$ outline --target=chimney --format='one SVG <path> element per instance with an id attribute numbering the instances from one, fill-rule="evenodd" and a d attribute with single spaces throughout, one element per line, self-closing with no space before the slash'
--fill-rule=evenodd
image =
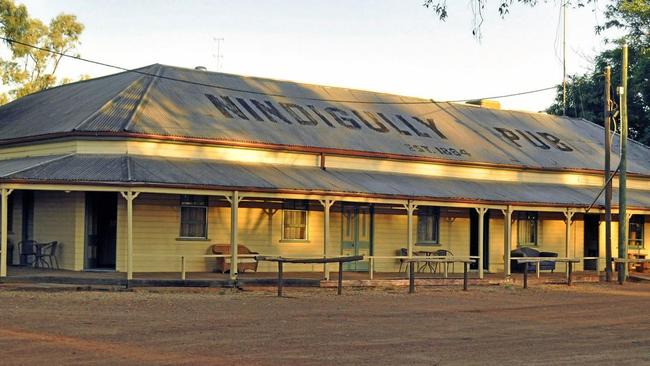
<path id="1" fill-rule="evenodd" d="M 501 109 L 501 105 L 499 101 L 487 99 L 478 99 L 476 100 L 472 100 L 465 102 L 468 104 L 475 105 L 486 108 L 495 109 Z"/>

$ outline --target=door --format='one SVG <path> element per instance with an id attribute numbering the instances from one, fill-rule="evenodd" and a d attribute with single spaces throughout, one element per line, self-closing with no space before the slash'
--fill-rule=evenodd
<path id="1" fill-rule="evenodd" d="M 345 256 L 358 255 L 372 255 L 373 213 L 372 206 L 342 205 L 342 250 L 341 254 Z M 368 271 L 368 261 L 346 262 L 343 267 L 345 271 Z"/>
<path id="2" fill-rule="evenodd" d="M 33 240 L 34 206 L 34 191 L 22 191 L 22 208 L 21 241 Z M 20 265 L 27 265 L 34 257 L 20 256 Z"/>
<path id="3" fill-rule="evenodd" d="M 470 215 L 470 256 L 479 256 L 479 215 L 474 208 L 469 209 Z M 483 267 L 484 271 L 489 271 L 489 210 L 484 214 L 483 237 Z M 475 261 L 470 264 L 470 269 L 478 270 L 478 263 Z"/>
<path id="4" fill-rule="evenodd" d="M 584 257 L 599 257 L 599 229 L 600 215 L 584 215 Z M 584 270 L 596 270 L 597 266 L 596 261 L 592 260 L 586 260 L 584 263 Z"/>
<path id="5" fill-rule="evenodd" d="M 117 197 L 116 193 L 97 192 L 86 193 L 86 221 L 85 229 L 86 233 L 85 256 L 85 269 L 101 269 L 114 270 L 116 261 L 116 238 L 117 216 Z"/>

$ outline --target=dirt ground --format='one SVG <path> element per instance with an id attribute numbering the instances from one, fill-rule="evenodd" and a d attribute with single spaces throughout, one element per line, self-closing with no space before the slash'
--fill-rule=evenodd
<path id="1" fill-rule="evenodd" d="M 335 289 L 285 288 L 286 298 L 275 298 L 274 289 L 221 290 L 140 289 L 132 291 L 81 291 L 0 286 L 0 365 L 150 364 L 257 365 L 518 365 L 579 364 L 600 365 L 650 365 L 650 283 L 631 283 L 624 286 L 591 284 L 540 286 L 526 290 L 508 286 L 476 287 L 465 293 L 456 287 L 418 288 L 416 295 L 408 295 L 405 289 L 345 289 L 342 296 L 335 296 Z"/>

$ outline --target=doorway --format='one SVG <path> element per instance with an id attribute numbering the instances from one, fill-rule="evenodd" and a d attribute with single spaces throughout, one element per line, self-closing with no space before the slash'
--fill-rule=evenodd
<path id="1" fill-rule="evenodd" d="M 599 231 L 600 215 L 592 215 L 588 214 L 584 216 L 584 257 L 599 257 Z M 585 260 L 583 265 L 585 270 L 597 270 L 597 263 L 593 260 Z"/>
<path id="2" fill-rule="evenodd" d="M 84 265 L 86 270 L 95 270 L 99 269 L 110 270 L 115 270 L 116 258 L 116 239 L 117 217 L 117 197 L 116 193 L 108 192 L 88 192 L 86 195 L 86 211 L 85 230 L 86 234 L 85 247 L 85 261 Z"/>
<path id="3" fill-rule="evenodd" d="M 361 255 L 372 255 L 373 225 L 373 210 L 372 206 L 366 205 L 342 205 L 342 211 L 341 254 L 344 256 Z M 343 264 L 344 271 L 368 271 L 368 261 L 356 261 L 354 262 L 348 262 Z"/>
<path id="4" fill-rule="evenodd" d="M 469 208 L 470 222 L 470 256 L 479 256 L 479 215 L 474 208 Z M 483 267 L 484 271 L 489 271 L 489 216 L 490 211 L 489 210 L 484 214 L 483 235 Z M 478 262 L 473 260 L 470 265 L 470 269 L 478 270 Z"/>

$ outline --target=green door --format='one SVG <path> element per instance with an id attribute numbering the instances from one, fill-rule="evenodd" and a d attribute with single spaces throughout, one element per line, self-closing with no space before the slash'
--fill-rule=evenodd
<path id="1" fill-rule="evenodd" d="M 372 211 L 372 206 L 343 205 L 342 210 L 342 255 L 346 256 L 357 255 L 362 255 L 366 256 L 372 254 L 372 234 L 373 230 L 372 226 L 373 222 Z M 368 271 L 368 261 L 349 262 L 344 264 L 344 270 L 349 271 Z"/>

